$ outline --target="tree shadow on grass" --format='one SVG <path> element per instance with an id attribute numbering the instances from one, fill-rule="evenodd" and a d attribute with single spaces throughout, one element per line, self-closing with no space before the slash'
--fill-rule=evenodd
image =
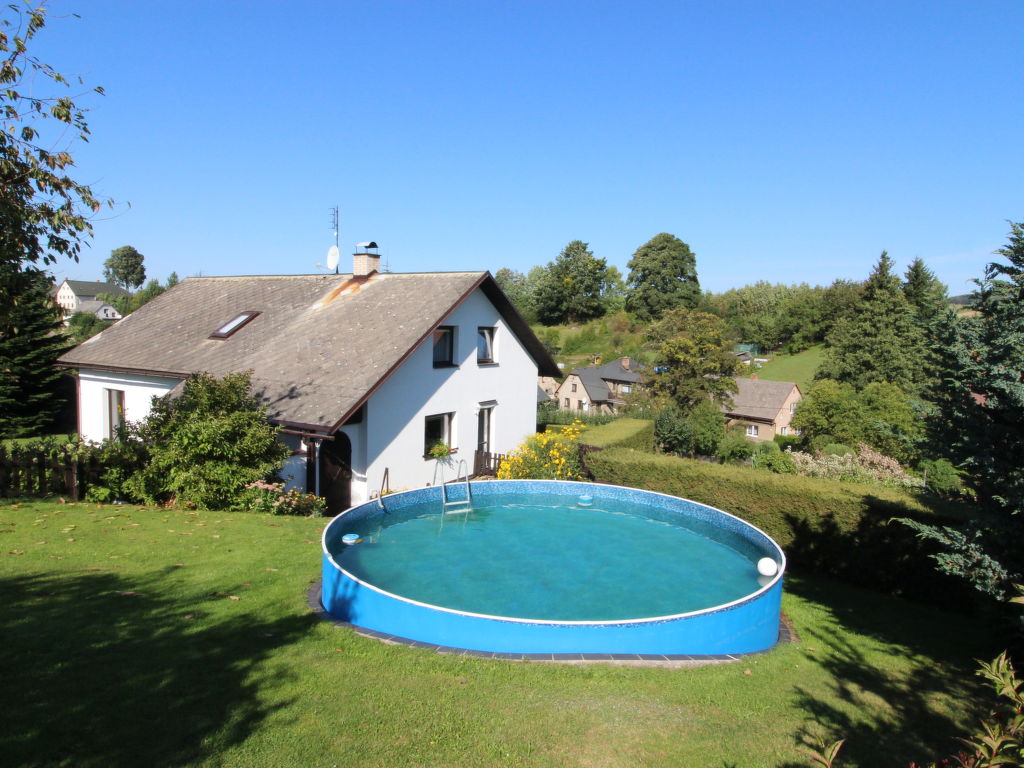
<path id="1" fill-rule="evenodd" d="M 951 706 L 966 715 L 969 728 L 987 708 L 993 696 L 975 674 L 978 665 L 971 657 L 988 655 L 986 631 L 977 629 L 969 619 L 897 600 L 884 601 L 859 589 L 820 578 L 790 580 L 788 591 L 826 607 L 843 631 L 833 633 L 823 628 L 801 630 L 801 646 L 811 659 L 834 678 L 828 696 L 799 685 L 795 688 L 796 703 L 813 721 L 797 738 L 805 749 L 822 737 L 826 743 L 845 738 L 840 765 L 907 765 L 916 760 L 918 764 L 947 757 L 961 748 L 955 738 L 968 735 L 964 725 L 944 707 Z M 865 644 L 856 640 L 857 635 L 874 639 L 893 654 L 907 655 L 911 671 L 892 674 L 865 654 Z"/>
<path id="2" fill-rule="evenodd" d="M 218 621 L 203 620 L 200 607 L 190 613 L 181 602 L 161 596 L 160 576 L 130 583 L 111 573 L 83 573 L 61 577 L 37 575 L 0 580 L 0 675 L 3 682 L 3 715 L 0 721 L 0 763 L 6 766 L 49 766 L 125 768 L 184 765 L 218 753 L 244 740 L 276 709 L 261 703 L 258 684 L 250 681 L 250 673 L 277 648 L 293 642 L 312 627 L 313 616 L 293 616 L 262 622 L 247 616 Z"/>

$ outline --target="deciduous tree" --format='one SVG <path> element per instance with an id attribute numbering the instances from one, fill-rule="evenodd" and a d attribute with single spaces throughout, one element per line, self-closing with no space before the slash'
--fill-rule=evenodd
<path id="1" fill-rule="evenodd" d="M 695 256 L 687 244 L 672 234 L 660 233 L 636 250 L 628 264 L 629 274 L 627 284 L 626 309 L 642 320 L 658 320 L 669 310 L 681 307 L 691 309 L 696 306 L 700 297 L 700 288 L 697 276 Z"/>
<path id="2" fill-rule="evenodd" d="M 133 290 L 142 285 L 146 277 L 143 254 L 132 246 L 126 245 L 113 250 L 108 258 L 104 263 L 103 273 L 107 280 L 121 286 L 127 290 Z"/>
<path id="3" fill-rule="evenodd" d="M 739 362 L 731 350 L 731 344 L 725 337 L 725 323 L 715 315 L 678 308 L 666 312 L 662 319 L 649 330 L 648 337 L 656 362 L 648 381 L 652 393 L 671 402 L 684 414 L 689 414 L 700 402 L 709 399 L 718 404 L 727 404 L 738 388 L 733 377 L 738 373 Z"/>
<path id="4" fill-rule="evenodd" d="M 607 277 L 607 265 L 605 260 L 595 257 L 585 242 L 576 240 L 567 244 L 555 261 L 549 264 L 535 291 L 535 302 L 538 319 L 545 325 L 582 322 L 602 315 L 604 311 L 602 296 Z"/>

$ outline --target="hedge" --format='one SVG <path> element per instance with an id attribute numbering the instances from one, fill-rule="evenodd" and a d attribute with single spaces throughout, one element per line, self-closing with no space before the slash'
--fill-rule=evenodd
<path id="1" fill-rule="evenodd" d="M 629 448 L 650 453 L 654 451 L 654 421 L 629 418 L 621 418 L 605 425 L 587 428 L 579 439 L 582 444 L 596 449 Z"/>
<path id="2" fill-rule="evenodd" d="M 935 551 L 929 543 L 917 539 L 909 528 L 890 520 L 895 517 L 907 517 L 938 524 L 960 524 L 974 511 L 964 505 L 928 497 L 919 497 L 897 489 L 778 474 L 733 466 L 726 466 L 615 447 L 585 454 L 586 468 L 597 482 L 642 488 L 696 501 L 730 512 L 765 531 L 785 550 L 792 571 L 823 573 L 889 593 L 949 606 L 965 606 L 974 601 L 968 588 L 957 580 L 938 574 L 929 555 Z"/>

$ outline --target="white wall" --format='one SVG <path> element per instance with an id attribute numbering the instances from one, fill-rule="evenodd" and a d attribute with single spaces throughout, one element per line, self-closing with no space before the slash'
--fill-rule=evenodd
<path id="1" fill-rule="evenodd" d="M 174 378 L 81 369 L 79 373 L 79 431 L 83 439 L 98 442 L 108 437 L 107 431 L 108 419 L 108 398 L 106 390 L 111 389 L 124 391 L 125 421 L 139 421 L 149 415 L 152 397 L 164 395 L 179 383 L 179 379 Z"/>
<path id="2" fill-rule="evenodd" d="M 535 431 L 537 366 L 482 291 L 475 291 L 442 324 L 457 327 L 455 358 L 457 368 L 433 368 L 433 341 L 429 337 L 368 400 L 364 423 L 366 492 L 373 494 L 379 489 L 385 468 L 389 468 L 391 489 L 422 487 L 433 482 L 436 459 L 423 459 L 426 416 L 455 412 L 452 444 L 459 451 L 446 462 L 445 479 L 453 478 L 458 461 L 464 458 L 471 473 L 477 442 L 477 408 L 482 401 L 497 401 L 492 414 L 491 452 L 509 452 Z M 477 326 L 497 327 L 494 343 L 496 364 L 477 365 Z M 358 485 L 353 482 L 353 503 L 357 503 Z M 353 456 L 357 446 L 353 440 Z"/>

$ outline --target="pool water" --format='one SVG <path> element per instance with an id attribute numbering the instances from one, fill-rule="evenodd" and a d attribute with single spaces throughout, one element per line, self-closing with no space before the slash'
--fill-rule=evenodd
<path id="1" fill-rule="evenodd" d="M 758 590 L 757 552 L 734 541 L 746 553 L 705 535 L 698 521 L 689 528 L 677 521 L 650 519 L 651 507 L 618 500 L 595 500 L 592 507 L 577 506 L 575 497 L 518 495 L 505 498 L 490 495 L 474 502 L 471 511 L 442 514 L 437 500 L 412 505 L 396 516 L 382 515 L 352 521 L 341 530 L 362 535 L 363 542 L 345 547 L 338 536 L 328 545 L 337 564 L 360 580 L 388 592 L 431 605 L 485 615 L 555 621 L 609 621 L 667 616 L 705 609 L 736 601 Z"/>

